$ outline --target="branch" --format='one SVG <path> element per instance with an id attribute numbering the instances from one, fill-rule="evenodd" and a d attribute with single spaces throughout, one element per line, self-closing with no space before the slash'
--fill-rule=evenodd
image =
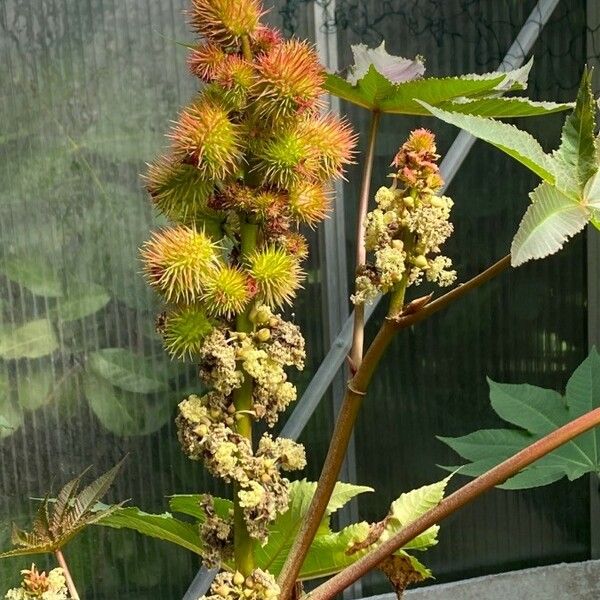
<path id="1" fill-rule="evenodd" d="M 356 273 L 366 262 L 366 252 L 364 239 L 365 233 L 365 224 L 370 194 L 370 189 L 377 137 L 381 114 L 377 111 L 372 111 L 367 151 L 364 164 L 356 227 L 356 254 L 355 265 Z M 352 346 L 350 352 L 350 361 L 353 369 L 358 368 L 363 356 L 364 334 L 365 322 L 364 305 L 356 305 L 354 312 L 354 322 Z"/>
<path id="2" fill-rule="evenodd" d="M 64 556 L 61 549 L 55 550 L 55 555 L 60 566 L 62 568 L 70 598 L 73 600 L 80 600 L 80 597 L 75 586 L 74 582 Z"/>
<path id="3" fill-rule="evenodd" d="M 386 318 L 366 353 L 355 375 L 348 383 L 346 393 L 338 415 L 328 451 L 315 493 L 302 526 L 290 550 L 279 579 L 282 600 L 290 598 L 296 579 L 317 531 L 336 483 L 362 402 L 374 373 L 384 353 L 397 331 L 404 329 L 438 312 L 456 300 L 487 282 L 510 266 L 510 256 L 506 256 L 480 274 L 428 304 L 419 301 L 408 305 L 407 309 L 394 318 Z"/>
<path id="4" fill-rule="evenodd" d="M 403 528 L 395 535 L 352 565 L 346 568 L 308 595 L 308 600 L 329 600 L 380 564 L 386 558 L 428 529 L 467 504 L 485 492 L 502 483 L 526 467 L 578 436 L 600 424 L 600 407 L 574 420 L 544 437 L 467 484 L 446 498 L 437 506 Z"/>

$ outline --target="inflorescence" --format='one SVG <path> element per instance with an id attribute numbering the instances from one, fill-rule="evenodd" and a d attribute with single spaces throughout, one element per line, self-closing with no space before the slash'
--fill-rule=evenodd
<path id="1" fill-rule="evenodd" d="M 263 435 L 255 444 L 237 427 L 242 419 L 264 420 L 269 428 L 296 397 L 296 388 L 288 379 L 287 368 L 303 369 L 305 356 L 304 341 L 298 327 L 276 312 L 292 302 L 305 277 L 300 263 L 308 255 L 308 245 L 298 226 L 315 227 L 330 211 L 331 181 L 342 176 L 345 165 L 351 162 L 356 139 L 347 121 L 324 112 L 323 93 L 325 73 L 313 48 L 304 41 L 284 39 L 278 31 L 260 23 L 264 11 L 259 0 L 192 0 L 187 14 L 192 27 L 202 37 L 188 55 L 188 68 L 204 85 L 195 99 L 183 109 L 168 135 L 171 150 L 149 166 L 145 181 L 155 207 L 174 223 L 154 234 L 141 250 L 147 281 L 168 303 L 156 323 L 167 350 L 174 358 L 192 360 L 199 366 L 199 378 L 208 389 L 203 395 L 193 395 L 182 401 L 176 421 L 181 445 L 188 458 L 202 461 L 211 474 L 235 484 L 236 502 L 243 512 L 248 535 L 265 544 L 270 521 L 287 509 L 289 482 L 281 473 L 305 467 L 304 447 L 290 440 Z M 257 570 L 249 574 L 222 572 L 206 598 L 276 598 L 279 590 L 270 574 Z M 208 497 L 202 502 L 205 515 L 201 532 L 210 564 L 224 563 L 232 557 L 232 521 L 217 515 Z M 236 406 L 236 393 L 251 387 L 251 405 L 243 410 Z"/>
<path id="2" fill-rule="evenodd" d="M 425 279 L 441 286 L 451 285 L 456 280 L 456 272 L 450 269 L 452 263 L 449 258 L 440 254 L 440 247 L 453 232 L 453 225 L 448 221 L 453 203 L 449 197 L 437 195 L 443 185 L 438 166 L 434 134 L 426 130 L 420 129 L 412 132 L 393 160 L 392 165 L 397 170 L 392 174 L 393 182 L 391 187 L 380 187 L 375 196 L 377 208 L 368 213 L 365 226 L 365 245 L 372 258 L 358 273 L 356 281 L 356 293 L 351 297 L 355 304 L 371 303 L 377 295 L 389 293 L 403 286 L 418 285 Z"/>
<path id="3" fill-rule="evenodd" d="M 49 573 L 43 572 L 40 573 L 33 563 L 30 569 L 22 570 L 23 580 L 20 587 L 9 590 L 5 596 L 5 600 L 28 600 L 36 598 L 43 600 L 67 600 L 69 597 L 66 585 L 66 581 L 61 568 L 52 569 Z"/>

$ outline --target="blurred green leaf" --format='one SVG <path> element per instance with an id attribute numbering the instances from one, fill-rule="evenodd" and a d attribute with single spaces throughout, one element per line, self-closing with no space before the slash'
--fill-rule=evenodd
<path id="1" fill-rule="evenodd" d="M 46 319 L 38 319 L 27 323 L 14 329 L 3 329 L 0 339 L 0 357 L 6 360 L 24 358 L 38 358 L 50 354 L 56 350 L 59 346 L 57 338 L 51 323 Z"/>
<path id="2" fill-rule="evenodd" d="M 9 257 L 4 262 L 0 263 L 0 270 L 11 280 L 23 286 L 38 296 L 55 297 L 61 297 L 63 293 L 61 283 L 57 273 L 50 264 L 45 262 L 40 256 L 32 255 L 28 257 L 20 256 Z"/>
<path id="3" fill-rule="evenodd" d="M 81 283 L 80 289 L 73 293 L 69 293 L 67 298 L 59 300 L 57 307 L 57 315 L 59 320 L 63 322 L 68 322 L 82 319 L 99 311 L 109 302 L 110 296 L 104 288 L 96 284 L 90 283 Z"/>
<path id="4" fill-rule="evenodd" d="M 50 366 L 45 366 L 38 369 L 31 368 L 23 372 L 19 372 L 16 384 L 17 399 L 20 406 L 25 410 L 35 410 L 47 403 L 50 398 L 49 393 L 55 378 Z"/>
<path id="5" fill-rule="evenodd" d="M 8 437 L 23 425 L 23 413 L 21 409 L 13 404 L 11 397 L 8 375 L 5 370 L 0 369 L 0 439 Z"/>
<path id="6" fill-rule="evenodd" d="M 169 419 L 177 399 L 171 394 L 160 393 L 156 394 L 141 394 L 124 391 L 113 386 L 107 381 L 99 378 L 90 373 L 86 373 L 83 378 L 84 392 L 90 406 L 96 416 L 105 428 L 116 435 L 129 436 L 147 435 L 161 428 Z"/>
<path id="7" fill-rule="evenodd" d="M 157 369 L 157 365 L 147 358 L 133 353 L 125 348 L 105 348 L 90 354 L 87 363 L 90 370 L 99 377 L 107 381 L 112 385 L 126 391 L 142 394 L 165 391 L 168 389 L 164 369 Z"/>

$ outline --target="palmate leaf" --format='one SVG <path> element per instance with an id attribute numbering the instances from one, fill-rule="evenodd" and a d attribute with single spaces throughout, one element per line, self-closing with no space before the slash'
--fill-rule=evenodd
<path id="1" fill-rule="evenodd" d="M 169 542 L 182 547 L 198 555 L 202 555 L 202 545 L 197 524 L 190 523 L 174 517 L 171 513 L 155 514 L 147 513 L 136 507 L 116 508 L 112 513 L 101 516 L 94 524 L 119 529 L 130 529 L 147 536 Z"/>
<path id="2" fill-rule="evenodd" d="M 501 418 L 520 429 L 494 429 L 482 430 L 457 438 L 438 438 L 470 462 L 460 469 L 461 475 L 478 476 L 552 431 L 574 419 L 600 406 L 600 354 L 593 348 L 591 353 L 575 371 L 567 384 L 565 397 L 554 391 L 525 384 L 519 385 L 501 384 L 489 381 L 492 407 Z M 546 485 L 564 477 L 573 480 L 591 472 L 600 472 L 600 431 L 596 429 L 579 436 L 522 471 L 499 487 L 510 489 L 530 488 Z M 443 467 L 454 471 L 456 467 Z"/>
<path id="3" fill-rule="evenodd" d="M 575 202 L 558 189 L 544 182 L 530 194 L 532 202 L 528 208 L 520 224 L 511 246 L 511 265 L 516 267 L 531 259 L 539 259 L 555 253 L 562 248 L 565 242 L 584 228 L 589 219 L 589 212 L 582 204 Z"/>
<path id="4" fill-rule="evenodd" d="M 549 155 L 545 153 L 541 145 L 531 134 L 519 129 L 513 125 L 480 116 L 469 115 L 443 110 L 423 101 L 419 101 L 428 112 L 441 120 L 456 126 L 466 131 L 472 135 L 493 145 L 524 165 L 539 176 L 543 180 L 554 185 L 556 180 L 555 171 L 555 160 Z"/>
<path id="5" fill-rule="evenodd" d="M 430 112 L 417 101 L 421 100 L 432 105 L 454 110 L 453 102 L 460 103 L 457 111 L 490 116 L 505 117 L 531 116 L 568 109 L 567 104 L 533 102 L 525 98 L 503 99 L 498 96 L 508 91 L 525 89 L 528 75 L 533 61 L 513 71 L 476 74 L 439 78 L 421 78 L 424 72 L 423 64 L 420 58 L 412 60 L 387 54 L 383 45 L 378 48 L 369 50 L 365 45 L 352 46 L 355 60 L 346 79 L 336 74 L 329 74 L 324 88 L 331 94 L 369 110 L 390 113 L 428 116 Z"/>
<path id="6" fill-rule="evenodd" d="M 600 226 L 600 185 L 597 174 L 600 161 L 595 133 L 597 108 L 591 90 L 591 73 L 586 70 L 583 75 L 574 110 L 566 119 L 559 148 L 551 154 L 546 154 L 536 139 L 528 133 L 508 124 L 493 119 L 453 112 L 421 102 L 431 114 L 495 146 L 520 162 L 540 177 L 544 182 L 529 195 L 532 201 L 521 222 L 511 246 L 511 264 L 516 267 L 530 260 L 543 258 L 559 251 L 568 239 L 582 230 L 589 221 L 596 226 Z"/>
<path id="7" fill-rule="evenodd" d="M 269 539 L 265 546 L 255 543 L 254 552 L 257 565 L 277 576 L 281 570 L 289 551 L 307 512 L 316 489 L 316 483 L 302 480 L 293 482 L 290 486 L 290 501 L 288 510 L 277 518 L 269 527 Z M 335 488 L 329 503 L 323 520 L 317 533 L 317 537 L 331 534 L 330 521 L 331 515 L 342 507 L 353 498 L 360 494 L 373 491 L 371 488 L 338 482 Z M 320 576 L 313 574 L 312 569 L 311 549 L 306 558 L 300 573 L 300 579 L 309 579 Z M 320 569 L 330 570 L 330 565 L 324 566 L 325 558 L 319 555 L 316 561 L 320 563 Z"/>
<path id="8" fill-rule="evenodd" d="M 12 542 L 17 548 L 0 554 L 0 558 L 54 552 L 64 546 L 83 529 L 120 509 L 122 505 L 105 506 L 99 510 L 95 508 L 100 498 L 105 495 L 123 464 L 122 461 L 79 492 L 79 488 L 82 478 L 86 471 L 66 484 L 60 491 L 56 499 L 51 501 L 48 495 L 41 501 L 29 532 L 20 529 L 13 524 Z"/>
<path id="9" fill-rule="evenodd" d="M 364 522 L 353 524 L 338 531 L 331 531 L 330 516 L 359 494 L 373 491 L 372 488 L 343 483 L 337 483 L 322 521 L 298 576 L 302 580 L 309 580 L 333 574 L 356 561 L 370 549 L 396 533 L 405 525 L 418 517 L 441 501 L 448 479 L 401 495 L 393 504 L 387 517 L 380 523 L 371 524 Z M 173 495 L 169 502 L 171 511 L 192 517 L 197 521 L 193 524 L 176 517 L 172 513 L 156 514 L 146 513 L 135 507 L 116 508 L 113 512 L 97 520 L 96 525 L 131 529 L 145 535 L 173 543 L 202 556 L 203 548 L 198 526 L 206 518 L 201 508 L 202 494 Z M 279 574 L 312 500 L 317 484 L 301 480 L 290 484 L 290 500 L 288 510 L 277 518 L 269 527 L 268 543 L 262 547 L 258 541 L 254 545 L 255 565 L 275 575 Z M 424 550 L 437 543 L 438 526 L 433 526 L 396 553 L 406 558 L 415 570 L 412 576 L 419 580 L 431 576 L 429 570 L 408 554 L 406 550 Z M 218 515 L 225 519 L 232 512 L 233 504 L 229 499 L 213 498 L 215 508 Z M 98 509 L 106 509 L 103 504 Z"/>
<path id="10" fill-rule="evenodd" d="M 592 71 L 585 68 L 579 89 L 575 108 L 572 113 L 568 115 L 563 126 L 560 146 L 554 153 L 555 159 L 565 167 L 563 171 L 571 175 L 571 184 L 581 193 L 585 185 L 598 169 L 598 161 L 596 155 L 596 144 L 595 135 L 596 121 L 595 117 L 596 106 L 592 90 Z"/>

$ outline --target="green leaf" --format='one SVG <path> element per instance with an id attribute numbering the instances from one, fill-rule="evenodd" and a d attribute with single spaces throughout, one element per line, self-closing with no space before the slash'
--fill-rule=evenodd
<path id="1" fill-rule="evenodd" d="M 337 532 L 326 531 L 321 528 L 314 540 L 303 564 L 300 578 L 311 579 L 331 575 L 352 564 L 372 549 L 396 534 L 400 529 L 437 505 L 443 498 L 448 478 L 434 484 L 425 486 L 401 495 L 391 506 L 389 513 L 382 523 L 370 524 L 363 522 L 350 525 Z M 439 527 L 435 525 L 400 549 L 394 554 L 410 557 L 404 550 L 424 550 L 436 544 Z M 428 570 L 420 564 L 422 574 L 427 573 L 427 577 L 432 576 Z"/>
<path id="2" fill-rule="evenodd" d="M 419 488 L 403 494 L 392 504 L 385 528 L 379 541 L 383 542 L 393 536 L 402 528 L 439 504 L 443 498 L 449 477 L 436 483 Z M 437 534 L 440 526 L 434 525 L 407 544 L 403 549 L 418 550 L 424 550 L 437 543 Z"/>
<path id="3" fill-rule="evenodd" d="M 588 221 L 589 214 L 585 207 L 554 187 L 546 183 L 542 183 L 530 195 L 532 202 L 528 208 L 520 224 L 511 246 L 511 263 L 513 268 L 533 259 L 543 258 L 559 251 L 567 240 L 582 230 Z"/>
<path id="4" fill-rule="evenodd" d="M 596 124 L 595 120 L 596 106 L 592 90 L 592 71 L 585 69 L 583 75 L 577 98 L 575 108 L 566 119 L 562 131 L 560 147 L 554 152 L 554 157 L 563 163 L 570 174 L 577 191 L 580 195 L 585 185 L 596 172 L 598 168 L 596 153 L 595 132 Z"/>
<path id="5" fill-rule="evenodd" d="M 143 394 L 165 391 L 167 387 L 166 379 L 160 375 L 164 374 L 164 370 L 156 370 L 156 366 L 145 357 L 135 354 L 124 348 L 104 348 L 89 355 L 88 365 L 93 373 L 117 387 L 125 391 Z"/>
<path id="6" fill-rule="evenodd" d="M 600 406 L 600 356 L 594 348 L 591 353 L 575 371 L 567 384 L 565 397 L 554 391 L 525 384 L 514 385 L 489 382 L 492 407 L 502 419 L 518 427 L 518 429 L 504 429 L 482 430 L 457 438 L 439 438 L 469 462 L 460 471 L 461 475 L 478 476 L 559 427 Z M 500 487 L 507 489 L 519 489 L 543 486 L 565 477 L 572 481 L 590 472 L 600 472 L 600 431 L 596 429 L 581 435 L 542 458 L 513 477 Z M 443 467 L 454 471 L 456 467 Z"/>
<path id="7" fill-rule="evenodd" d="M 103 287 L 92 283 L 84 283 L 81 287 L 77 294 L 69 294 L 68 297 L 58 302 L 57 309 L 57 315 L 59 320 L 63 322 L 68 322 L 82 319 L 99 311 L 109 302 L 110 296 Z"/>
<path id="8" fill-rule="evenodd" d="M 52 388 L 55 377 L 50 365 L 37 369 L 31 368 L 19 372 L 16 388 L 18 403 L 23 409 L 33 411 L 45 405 L 50 400 L 50 392 Z"/>
<path id="9" fill-rule="evenodd" d="M 354 86 L 338 75 L 328 74 L 324 89 L 333 95 L 368 109 L 400 114 L 426 115 L 429 113 L 414 98 L 422 99 L 431 104 L 437 104 L 461 97 L 477 96 L 492 91 L 505 80 L 505 76 L 501 75 L 488 79 L 476 79 L 464 77 L 433 78 L 419 79 L 398 84 L 394 84 L 376 71 L 375 67 L 371 66 L 365 76 Z"/>
<path id="10" fill-rule="evenodd" d="M 480 116 L 467 115 L 440 109 L 426 102 L 418 101 L 429 112 L 441 120 L 461 128 L 472 135 L 497 147 L 524 165 L 550 184 L 555 184 L 555 160 L 545 153 L 538 141 L 530 134 L 512 125 Z"/>
<path id="11" fill-rule="evenodd" d="M 152 514 L 144 512 L 135 507 L 118 508 L 111 514 L 99 520 L 94 524 L 119 529 L 131 529 L 147 536 L 167 541 L 187 549 L 196 554 L 202 555 L 202 546 L 197 525 L 182 521 L 167 512 L 163 514 Z"/>
<path id="12" fill-rule="evenodd" d="M 203 494 L 190 494 L 186 495 L 172 495 L 169 500 L 169 505 L 172 512 L 176 512 L 194 517 L 200 522 L 204 521 L 205 516 L 203 511 L 200 506 L 200 502 Z M 222 518 L 227 518 L 230 512 L 233 508 L 233 503 L 231 500 L 215 497 L 213 497 L 215 512 Z"/>
<path id="13" fill-rule="evenodd" d="M 0 264 L 0 271 L 10 279 L 26 288 L 34 294 L 39 296 L 54 297 L 62 297 L 62 287 L 58 275 L 51 264 L 47 263 L 38 256 L 33 257 L 17 256 L 7 258 L 4 262 Z"/>
<path id="14" fill-rule="evenodd" d="M 25 358 L 39 358 L 53 353 L 59 346 L 57 338 L 51 323 L 46 319 L 38 319 L 11 330 L 3 330 L 0 339 L 0 357 L 6 360 Z"/>
<path id="15" fill-rule="evenodd" d="M 288 510 L 271 524 L 267 544 L 263 547 L 257 541 L 254 548 L 256 564 L 261 568 L 267 570 L 275 575 L 279 574 L 296 535 L 305 517 L 316 488 L 316 483 L 302 480 L 290 483 L 290 500 Z M 337 482 L 322 523 L 319 529 L 318 535 L 326 535 L 330 533 L 329 524 L 330 516 L 354 497 L 362 493 L 374 491 L 370 488 Z M 311 578 L 319 575 L 312 575 L 304 569 L 313 563 L 305 561 L 303 568 L 300 575 L 302 579 Z"/>
<path id="16" fill-rule="evenodd" d="M 175 399 L 173 394 L 137 394 L 113 387 L 108 381 L 99 378 L 91 373 L 86 373 L 83 378 L 84 393 L 93 412 L 106 429 L 119 436 L 130 436 L 147 435 L 161 428 L 170 418 L 173 407 L 179 396 Z"/>
<path id="17" fill-rule="evenodd" d="M 452 101 L 440 103 L 437 107 L 449 112 L 467 114 L 485 117 L 502 118 L 511 118 L 540 116 L 567 110 L 574 105 L 570 103 L 561 103 L 533 101 L 528 98 L 520 97 L 497 97 L 471 98 L 459 99 Z"/>
<path id="18" fill-rule="evenodd" d="M 23 425 L 23 412 L 21 408 L 13 403 L 11 398 L 9 380 L 8 375 L 4 369 L 0 369 L 0 440 L 11 435 Z"/>

